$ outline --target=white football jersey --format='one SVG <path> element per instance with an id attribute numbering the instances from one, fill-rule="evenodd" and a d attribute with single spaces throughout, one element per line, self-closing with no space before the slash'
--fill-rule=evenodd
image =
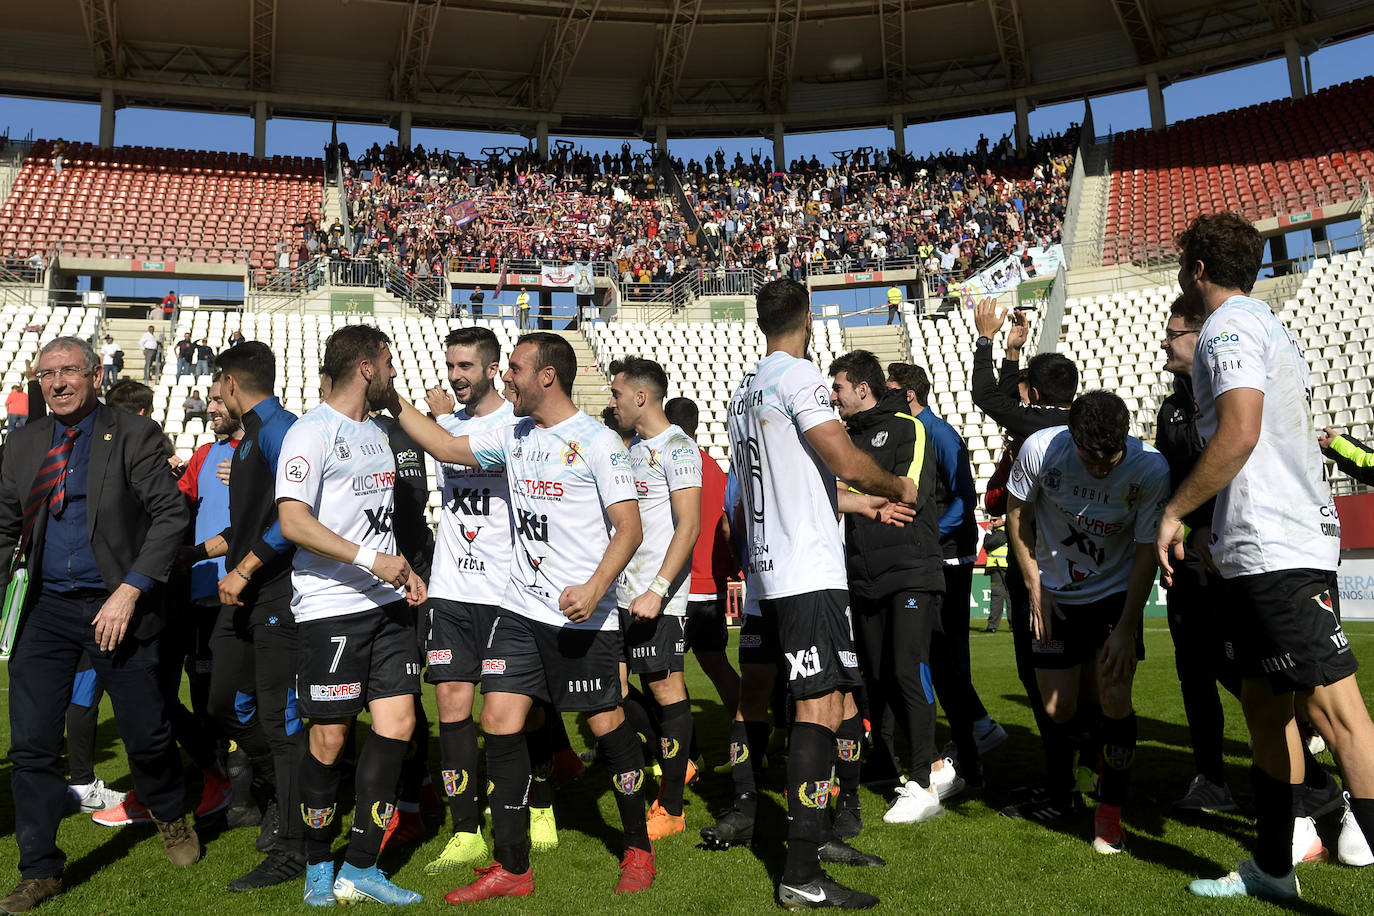
<path id="1" fill-rule="evenodd" d="M 667 430 L 648 440 L 637 438 L 631 443 L 629 451 L 637 490 L 644 539 L 619 580 L 617 598 L 620 607 L 628 608 L 631 601 L 646 592 L 661 568 L 677 524 L 671 502 L 673 491 L 702 487 L 702 468 L 700 454 L 694 442 L 677 426 L 671 424 Z M 673 580 L 661 612 L 675 616 L 685 616 L 691 570 L 691 556 Z"/>
<path id="2" fill-rule="evenodd" d="M 805 438 L 806 432 L 824 422 L 838 420 L 830 402 L 830 388 L 814 364 L 779 351 L 764 357 L 739 385 L 728 405 L 732 465 L 740 483 L 746 524 L 745 567 L 748 591 L 758 599 L 771 599 L 834 589 L 847 589 L 847 574 L 837 512 L 836 478 Z"/>
<path id="3" fill-rule="evenodd" d="M 276 479 L 276 497 L 294 499 L 306 504 L 319 522 L 348 541 L 394 556 L 397 552 L 392 524 L 396 470 L 394 457 L 385 431 L 370 419 L 357 423 L 323 402 L 292 424 L 283 441 Z M 359 613 L 404 599 L 404 591 L 380 580 L 373 574 L 349 563 L 341 563 L 298 547 L 294 555 L 292 613 L 297 622 Z"/>
<path id="4" fill-rule="evenodd" d="M 1260 440 L 1236 477 L 1217 495 L 1213 519 L 1211 557 L 1225 578 L 1298 568 L 1337 570 L 1340 548 L 1340 526 L 1316 442 L 1317 432 L 1312 416 L 1310 372 L 1297 341 L 1263 301 L 1237 295 L 1227 300 L 1208 317 L 1199 334 L 1193 371 L 1198 431 L 1205 444 L 1217 431 L 1216 398 L 1233 389 L 1248 388 L 1264 393 Z"/>
<path id="5" fill-rule="evenodd" d="M 614 585 L 599 600 L 597 609 L 587 621 L 574 624 L 558 608 L 563 588 L 585 584 L 599 566 L 614 531 L 605 508 L 620 502 L 637 500 L 629 453 L 618 435 L 580 410 L 575 415 L 551 428 L 539 428 L 531 418 L 521 418 L 513 425 L 488 429 L 469 438 L 470 446 L 482 468 L 506 470 L 514 523 L 514 543 L 507 588 L 500 607 L 548 625 L 588 629 L 618 630 Z"/>
<path id="6" fill-rule="evenodd" d="M 1128 436 L 1124 457 L 1106 478 L 1095 478 L 1085 470 L 1067 426 L 1041 429 L 1025 439 L 1010 474 L 1008 491 L 1032 510 L 1036 528 L 1036 559 L 1043 586 L 1063 605 L 1080 605 L 1097 601 L 1127 590 L 1136 543 L 1154 543 L 1159 521 L 1171 492 L 1168 463 L 1152 446 Z"/>
<path id="7" fill-rule="evenodd" d="M 510 576 L 512 549 L 512 519 L 507 478 L 504 470 L 489 470 L 440 462 L 439 472 L 442 503 L 435 554 L 428 590 L 430 597 L 499 607 L 505 594 Z M 498 409 L 482 417 L 470 417 L 464 410 L 438 419 L 439 424 L 453 436 L 474 435 L 483 431 L 511 426 L 516 422 L 511 403 L 503 401 Z"/>

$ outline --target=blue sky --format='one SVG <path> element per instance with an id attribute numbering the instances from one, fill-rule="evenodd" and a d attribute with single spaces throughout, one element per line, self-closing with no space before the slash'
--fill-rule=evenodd
<path id="1" fill-rule="evenodd" d="M 245 152 L 252 149 L 252 122 L 250 117 L 134 108 L 117 112 L 115 143 Z M 1166 114 L 1170 123 L 1289 95 L 1286 61 L 1280 59 L 1173 84 L 1164 90 Z M 57 137 L 94 142 L 98 137 L 99 106 L 0 96 L 0 132 L 7 128 L 11 136 Z M 1009 113 L 908 126 L 906 133 L 907 149 L 917 155 L 949 148 L 961 151 L 974 145 L 980 132 L 994 139 L 1012 129 L 1014 118 Z M 1320 49 L 1311 56 L 1312 81 L 1316 89 L 1369 75 L 1374 69 L 1374 35 Z M 329 138 L 329 122 L 276 119 L 268 120 L 268 154 L 318 155 Z M 788 157 L 816 154 L 825 161 L 831 151 L 865 145 L 890 146 L 889 129 L 862 130 L 788 135 Z M 1092 98 L 1097 133 L 1149 126 L 1148 102 L 1143 90 Z M 519 135 L 424 129 L 413 131 L 415 143 L 474 154 L 485 145 L 524 145 Z M 746 156 L 756 147 L 771 154 L 771 142 L 758 137 L 669 141 L 675 155 L 699 158 L 722 146 L 732 159 L 736 149 Z M 1061 130 L 1082 117 L 1081 102 L 1039 108 L 1030 114 L 1030 127 L 1034 135 Z M 340 136 L 354 150 L 395 139 L 395 131 L 376 125 L 340 124 Z M 580 147 L 619 149 L 621 141 L 572 138 Z"/>

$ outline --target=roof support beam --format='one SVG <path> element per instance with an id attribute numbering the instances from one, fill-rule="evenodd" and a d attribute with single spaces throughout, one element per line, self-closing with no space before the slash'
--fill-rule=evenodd
<path id="1" fill-rule="evenodd" d="M 397 65 L 393 75 L 393 92 L 399 100 L 416 101 L 432 44 L 436 24 L 441 6 L 441 0 L 412 0 L 408 11 Z"/>
<path id="2" fill-rule="evenodd" d="M 1023 87 L 1030 83 L 1030 67 L 1019 13 L 1018 0 L 988 0 L 995 35 L 1009 88 Z"/>
<path id="3" fill-rule="evenodd" d="M 701 0 L 674 0 L 659 46 L 652 81 L 648 89 L 648 112 L 655 114 L 670 114 L 679 88 L 689 50 L 702 5 Z"/>
<path id="4" fill-rule="evenodd" d="M 81 0 L 81 11 L 93 57 L 95 76 L 123 78 L 123 63 L 117 25 L 116 0 Z"/>
<path id="5" fill-rule="evenodd" d="M 555 104 L 565 81 L 570 73 L 593 20 L 600 6 L 601 0 L 570 0 L 564 13 L 555 24 L 542 46 L 538 59 L 536 71 L 531 75 L 531 107 L 537 110 L 551 110 Z"/>
<path id="6" fill-rule="evenodd" d="M 786 110 L 795 57 L 796 40 L 801 10 L 801 0 L 775 0 L 775 7 L 770 35 L 769 66 L 767 85 L 767 106 L 770 111 L 781 112 Z"/>
<path id="7" fill-rule="evenodd" d="M 253 90 L 264 91 L 273 89 L 275 52 L 275 21 L 277 9 L 277 0 L 251 0 L 249 88 Z"/>
<path id="8" fill-rule="evenodd" d="M 1269 17 L 1276 30 L 1282 30 L 1305 24 L 1311 21 L 1311 12 L 1307 0 L 1260 0 L 1260 6 Z"/>
<path id="9" fill-rule="evenodd" d="M 1151 15 L 1147 7 L 1147 0 L 1111 0 L 1115 13 L 1134 49 L 1139 63 L 1146 64 L 1159 60 L 1163 55 L 1162 46 Z"/>
<path id="10" fill-rule="evenodd" d="M 879 0 L 879 15 L 886 96 L 889 102 L 904 102 L 906 98 L 906 72 L 907 66 L 905 25 L 906 13 L 906 0 Z"/>

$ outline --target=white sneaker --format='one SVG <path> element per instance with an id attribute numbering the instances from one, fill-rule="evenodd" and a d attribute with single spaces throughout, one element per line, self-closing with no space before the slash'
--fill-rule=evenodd
<path id="1" fill-rule="evenodd" d="M 1306 743 L 1310 754 L 1314 757 L 1324 752 L 1327 748 L 1326 743 L 1321 735 L 1315 733 L 1306 739 Z"/>
<path id="2" fill-rule="evenodd" d="M 923 788 L 914 780 L 897 789 L 896 800 L 883 818 L 886 823 L 899 824 L 909 824 L 920 823 L 942 815 L 945 811 L 934 788 Z"/>
<path id="3" fill-rule="evenodd" d="M 959 794 L 965 787 L 965 781 L 957 775 L 956 767 L 953 759 L 947 757 L 943 759 L 944 766 L 939 769 L 932 769 L 930 773 L 930 787 L 938 793 L 938 797 L 941 801 Z"/>
<path id="4" fill-rule="evenodd" d="M 1374 853 L 1355 818 L 1349 805 L 1350 797 L 1348 791 L 1344 796 L 1347 806 L 1342 819 L 1337 851 L 1338 859 L 1341 863 L 1349 866 L 1362 867 L 1374 864 Z"/>
<path id="5" fill-rule="evenodd" d="M 1329 853 L 1323 845 L 1316 828 L 1315 820 L 1310 817 L 1298 817 L 1294 821 L 1292 852 L 1292 861 L 1293 865 L 1315 861 L 1326 861 L 1329 857 Z"/>
<path id="6" fill-rule="evenodd" d="M 92 813 L 115 808 L 124 801 L 127 794 L 107 787 L 101 779 L 97 778 L 93 783 L 85 786 L 68 786 L 68 808 L 71 812 Z"/>
<path id="7" fill-rule="evenodd" d="M 997 748 L 1007 740 L 1008 736 L 1003 726 L 989 716 L 974 724 L 974 739 L 980 756 L 986 755 Z"/>

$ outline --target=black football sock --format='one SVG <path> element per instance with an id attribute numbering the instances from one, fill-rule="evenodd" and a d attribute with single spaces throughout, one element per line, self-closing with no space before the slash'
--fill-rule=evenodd
<path id="1" fill-rule="evenodd" d="M 836 733 L 837 757 L 835 768 L 841 798 L 857 798 L 859 786 L 863 739 L 863 726 L 861 717 L 857 714 L 842 721 Z"/>
<path id="2" fill-rule="evenodd" d="M 787 774 L 788 828 L 786 861 L 782 877 L 784 883 L 794 885 L 809 883 L 821 874 L 818 851 L 829 835 L 830 821 L 828 810 L 832 772 L 836 761 L 836 734 L 820 724 L 797 722 L 791 729 Z"/>
<path id="3" fill-rule="evenodd" d="M 367 869 L 375 865 L 387 824 L 393 815 L 398 781 L 410 741 L 384 737 L 374 732 L 369 735 L 358 758 L 355 776 L 356 806 L 345 862 L 358 868 Z"/>
<path id="4" fill-rule="evenodd" d="M 299 781 L 299 794 L 301 801 L 301 809 L 299 813 L 304 825 L 307 862 L 312 865 L 331 860 L 331 826 L 337 814 L 337 800 L 340 778 L 339 767 L 334 764 L 323 764 L 308 749 L 301 762 Z M 293 816 L 293 812 L 281 811 L 279 815 L 283 818 Z"/>
<path id="5" fill-rule="evenodd" d="M 753 758 L 753 750 L 750 745 L 748 723 L 736 720 L 731 723 L 730 734 L 730 760 L 735 794 L 738 796 L 756 792 L 757 788 Z"/>
<path id="6" fill-rule="evenodd" d="M 1254 856 L 1255 863 L 1263 871 L 1273 876 L 1286 876 L 1292 869 L 1292 840 L 1294 823 L 1293 808 L 1293 786 L 1286 780 L 1274 780 L 1259 767 L 1251 765 L 1251 774 L 1257 825 L 1257 841 Z"/>
<path id="7" fill-rule="evenodd" d="M 415 723 L 407 754 L 403 762 L 398 790 L 398 807 L 408 810 L 418 810 L 423 782 L 427 775 L 427 762 L 430 742 L 429 723 L 418 694 L 414 702 Z"/>
<path id="8" fill-rule="evenodd" d="M 657 731 L 645 706 L 639 701 L 644 696 L 632 686 L 622 703 L 625 719 L 641 746 L 643 763 L 645 767 L 657 757 Z"/>
<path id="9" fill-rule="evenodd" d="M 528 802 L 530 807 L 547 808 L 553 805 L 553 785 L 550 776 L 552 768 L 552 753 L 550 727 L 551 719 L 561 718 L 555 710 L 545 708 L 542 723 L 532 730 L 524 733 L 529 753 L 531 773 L 531 782 Z"/>
<path id="10" fill-rule="evenodd" d="M 546 712 L 546 716 L 551 750 L 554 754 L 571 749 L 571 745 L 568 733 L 561 714 L 550 706 Z"/>
<path id="11" fill-rule="evenodd" d="M 1332 776 L 1319 764 L 1311 753 L 1306 740 L 1299 741 L 1304 760 L 1304 773 L 1303 786 L 1314 789 L 1321 789 L 1326 787 Z"/>
<path id="12" fill-rule="evenodd" d="M 1060 723 L 1047 717 L 1042 727 L 1042 739 L 1045 756 L 1047 789 L 1052 793 L 1066 793 L 1071 791 L 1076 784 L 1073 767 L 1073 757 L 1075 749 L 1072 722 Z"/>
<path id="13" fill-rule="evenodd" d="M 1098 734 L 1101 744 L 1101 775 L 1099 789 L 1099 799 L 1104 803 L 1120 807 L 1126 799 L 1130 772 L 1133 763 L 1138 737 L 1137 715 L 1133 712 L 1124 718 L 1103 717 Z"/>
<path id="14" fill-rule="evenodd" d="M 642 751 L 637 738 L 626 720 L 599 739 L 606 764 L 611 773 L 615 799 L 622 823 L 626 850 L 633 847 L 648 851 L 652 849 L 648 836 L 642 789 L 643 782 Z"/>
<path id="15" fill-rule="evenodd" d="M 658 803 L 671 815 L 678 816 L 683 813 L 683 801 L 689 751 L 693 729 L 690 701 L 685 699 L 662 707 L 663 714 L 661 748 L 663 775 Z"/>
<path id="16" fill-rule="evenodd" d="M 508 872 L 521 875 L 529 870 L 529 822 L 528 797 L 530 782 L 530 761 L 526 739 L 522 733 L 510 735 L 486 735 L 487 766 L 494 852 L 494 859 Z"/>
<path id="17" fill-rule="evenodd" d="M 1078 752 L 1078 765 L 1087 767 L 1098 773 L 1102 773 L 1103 767 L 1102 755 L 1105 739 L 1102 732 L 1104 716 L 1100 706 L 1095 703 L 1086 702 L 1080 697 L 1078 709 L 1075 715 L 1068 724 L 1072 741 Z"/>
<path id="18" fill-rule="evenodd" d="M 481 829 L 481 816 L 480 784 L 477 776 L 478 748 L 476 726 L 470 716 L 458 722 L 440 722 L 439 739 L 441 759 L 441 778 L 444 792 L 448 799 L 454 832 L 474 833 Z"/>
<path id="19" fill-rule="evenodd" d="M 767 722 L 746 721 L 744 722 L 750 753 L 750 760 L 755 776 L 756 783 L 761 781 L 767 749 L 772 728 Z"/>

